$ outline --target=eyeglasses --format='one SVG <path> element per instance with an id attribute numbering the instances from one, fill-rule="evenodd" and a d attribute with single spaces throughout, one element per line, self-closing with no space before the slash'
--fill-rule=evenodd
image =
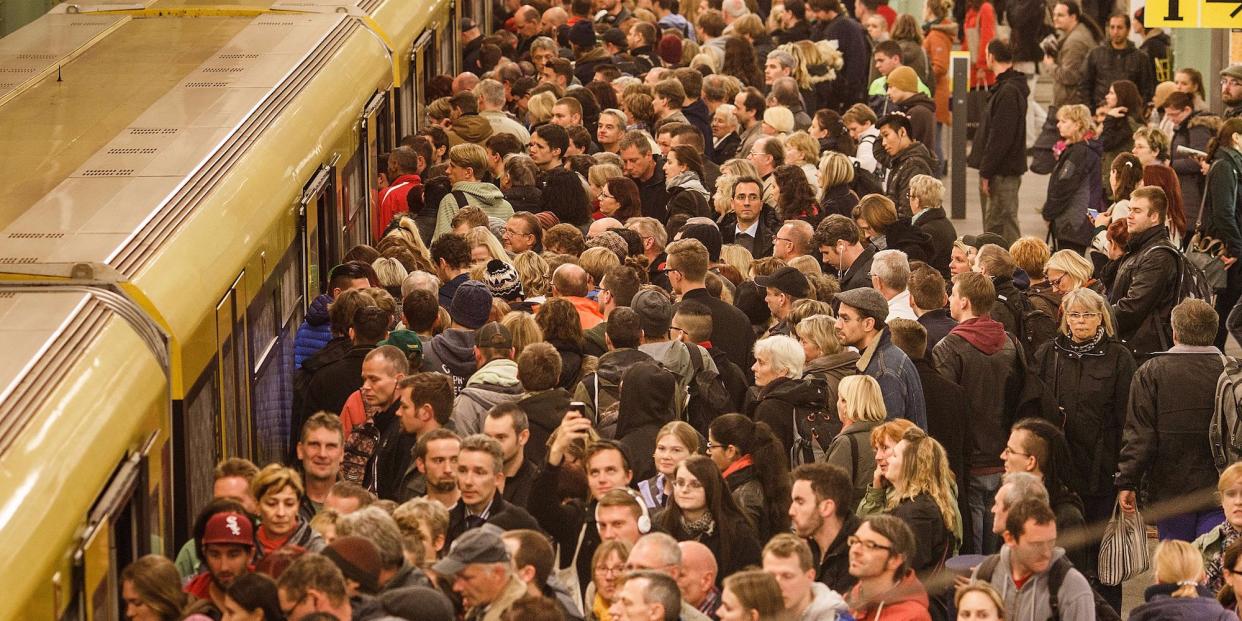
<path id="1" fill-rule="evenodd" d="M 704 488 L 700 481 L 692 479 L 674 479 L 673 485 L 678 488 L 683 488 L 693 490 L 700 490 Z"/>
<path id="2" fill-rule="evenodd" d="M 686 330 L 679 327 L 674 326 L 670 326 L 670 331 L 675 331 L 684 334 L 688 333 L 687 332 Z"/>
<path id="3" fill-rule="evenodd" d="M 533 233 L 527 233 L 514 230 L 506 226 L 503 230 L 503 234 L 511 236 L 526 236 L 533 235 Z"/>
<path id="4" fill-rule="evenodd" d="M 1080 321 L 1100 316 L 1102 313 L 1094 312 L 1070 312 L 1065 315 L 1069 320 Z"/>
<path id="5" fill-rule="evenodd" d="M 1002 452 L 1002 457 L 1009 455 L 1015 455 L 1025 457 L 1032 456 L 1029 454 L 1018 451 L 1006 446 Z"/>
<path id="6" fill-rule="evenodd" d="M 307 593 L 290 607 L 286 609 L 282 605 L 282 612 L 285 617 L 292 617 L 294 613 L 311 594 Z"/>
<path id="7" fill-rule="evenodd" d="M 601 566 L 597 568 L 597 572 L 602 575 L 618 575 L 626 571 L 625 565 L 619 566 Z"/>
<path id="8" fill-rule="evenodd" d="M 780 241 L 792 244 L 794 243 L 792 239 L 787 238 L 783 238 L 778 236 L 773 238 L 776 241 Z"/>
<path id="9" fill-rule="evenodd" d="M 1058 287 L 1059 289 L 1060 284 L 1067 275 L 1064 274 L 1060 276 L 1055 278 L 1049 278 L 1048 281 L 1053 287 Z"/>
<path id="10" fill-rule="evenodd" d="M 1220 83 L 1221 86 L 1236 87 L 1242 86 L 1242 81 L 1232 78 L 1221 78 Z"/>
<path id="11" fill-rule="evenodd" d="M 861 546 L 868 552 L 873 552 L 877 550 L 891 551 L 892 547 L 883 545 L 870 541 L 864 540 L 856 536 L 849 536 L 847 542 L 850 547 Z"/>

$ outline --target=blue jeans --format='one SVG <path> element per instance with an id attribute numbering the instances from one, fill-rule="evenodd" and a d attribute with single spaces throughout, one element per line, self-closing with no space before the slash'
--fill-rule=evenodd
<path id="1" fill-rule="evenodd" d="M 1176 515 L 1157 521 L 1158 536 L 1160 540 L 1175 539 L 1190 542 L 1224 522 L 1224 516 L 1222 507 L 1217 507 L 1208 511 L 1192 512 Z"/>
<path id="2" fill-rule="evenodd" d="M 1000 537 L 992 532 L 993 514 L 991 510 L 994 504 L 996 494 L 1002 482 L 1002 473 L 982 475 L 971 475 L 968 480 L 966 494 L 967 505 L 970 512 L 971 536 L 976 554 L 992 554 L 998 552 L 1000 545 Z"/>

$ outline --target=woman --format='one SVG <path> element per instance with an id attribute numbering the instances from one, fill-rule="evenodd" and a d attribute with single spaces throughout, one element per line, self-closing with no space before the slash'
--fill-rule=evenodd
<path id="1" fill-rule="evenodd" d="M 652 97 L 648 94 L 641 92 L 627 94 L 622 101 L 622 108 L 630 122 L 626 129 L 651 132 L 657 118 L 654 110 Z"/>
<path id="2" fill-rule="evenodd" d="M 720 576 L 730 575 L 749 565 L 760 563 L 760 545 L 754 526 L 738 508 L 716 466 L 710 458 L 699 454 L 686 459 L 676 470 L 673 497 L 667 508 L 656 519 L 656 528 L 680 541 L 698 541 L 709 548 L 717 560 Z"/>
<path id="3" fill-rule="evenodd" d="M 1001 597 L 989 583 L 980 581 L 971 582 L 957 590 L 955 597 L 955 606 L 958 612 L 957 621 L 994 621 L 1006 619 L 1006 611 Z"/>
<path id="4" fill-rule="evenodd" d="M 995 82 L 996 77 L 989 67 L 987 61 L 986 48 L 995 36 L 997 18 L 993 4 L 985 0 L 966 0 L 967 9 L 963 22 L 963 30 L 965 34 L 961 49 L 970 53 L 972 66 L 969 84 L 970 89 L 991 87 Z"/>
<path id="5" fill-rule="evenodd" d="M 599 213 L 604 217 L 611 217 L 621 221 L 623 225 L 628 219 L 641 216 L 641 201 L 638 188 L 634 181 L 625 177 L 608 179 L 599 196 Z"/>
<path id="6" fill-rule="evenodd" d="M 1193 109 L 1197 112 L 1207 111 L 1208 107 L 1202 73 L 1194 68 L 1187 67 L 1178 70 L 1175 74 L 1174 79 L 1177 90 L 1193 97 Z"/>
<path id="7" fill-rule="evenodd" d="M 901 46 L 902 54 L 902 64 L 911 67 L 925 85 L 933 83 L 928 56 L 923 47 L 924 41 L 924 34 L 913 14 L 899 14 L 894 22 L 890 35 L 890 40 L 896 41 Z"/>
<path id="8" fill-rule="evenodd" d="M 799 342 L 788 336 L 777 335 L 758 340 L 754 346 L 755 363 L 752 367 L 756 384 L 748 393 L 743 412 L 753 420 L 765 422 L 783 445 L 785 454 L 795 449 L 795 430 L 793 426 L 794 410 L 799 406 L 822 407 L 821 398 L 814 386 L 800 379 L 805 363 L 805 353 Z"/>
<path id="9" fill-rule="evenodd" d="M 578 226 L 587 225 L 591 220 L 591 212 L 590 199 L 579 175 L 562 167 L 543 172 L 543 186 L 540 210 L 553 213 L 560 223 L 566 223 Z"/>
<path id="10" fill-rule="evenodd" d="M 1169 166 L 1161 163 L 1145 165 L 1143 169 L 1142 186 L 1156 186 L 1164 190 L 1168 202 L 1165 223 L 1169 230 L 1171 239 L 1175 245 L 1180 246 L 1181 239 L 1185 239 L 1187 228 L 1187 221 L 1180 181 L 1175 170 Z"/>
<path id="11" fill-rule="evenodd" d="M 847 155 L 835 152 L 827 152 L 822 158 L 819 171 L 820 207 L 821 217 L 837 214 L 849 217 L 859 202 L 859 198 L 850 186 L 854 179 L 854 165 Z"/>
<path id="12" fill-rule="evenodd" d="M 738 29 L 735 23 L 735 33 L 741 36 L 725 37 L 725 51 L 721 74 L 737 77 L 744 87 L 764 88 L 764 76 L 760 69 L 751 33 L 743 32 L 746 28 Z M 766 36 L 760 23 L 759 33 L 753 36 Z"/>
<path id="13" fill-rule="evenodd" d="M 721 604 L 716 613 L 720 621 L 761 621 L 781 619 L 785 612 L 785 606 L 780 585 L 772 575 L 757 569 L 740 572 L 726 578 L 721 596 Z"/>
<path id="14" fill-rule="evenodd" d="M 907 431 L 918 427 L 904 418 L 885 422 L 873 429 L 870 436 L 870 444 L 875 453 L 875 469 L 862 501 L 856 510 L 859 515 L 866 515 L 883 512 L 892 486 L 887 477 L 889 462 L 895 448 Z"/>
<path id="15" fill-rule="evenodd" d="M 1041 214 L 1050 227 L 1055 249 L 1070 249 L 1082 253 L 1091 242 L 1093 231 L 1092 223 L 1089 219 L 1088 210 L 1098 210 L 1103 203 L 1101 179 L 1101 161 L 1102 145 L 1093 136 L 1093 124 L 1090 111 L 1084 104 L 1064 105 L 1056 111 L 1058 131 L 1065 145 L 1057 160 L 1051 175 L 1047 196 Z"/>
<path id="16" fill-rule="evenodd" d="M 620 384 L 619 409 L 615 438 L 626 451 L 634 478 L 641 480 L 655 477 L 657 473 L 655 462 L 651 449 L 664 426 L 676 418 L 674 395 L 678 380 L 674 374 L 654 361 L 637 362 L 625 370 Z"/>
<path id="17" fill-rule="evenodd" d="M 542 193 L 537 183 L 539 169 L 530 157 L 525 155 L 511 155 L 505 159 L 501 184 L 501 188 L 505 198 L 511 205 L 515 212 L 524 211 L 535 213 L 540 210 Z"/>
<path id="18" fill-rule="evenodd" d="M 656 474 L 649 478 L 638 482 L 638 491 L 647 507 L 652 510 L 663 508 L 672 492 L 672 483 L 676 468 L 684 459 L 699 452 L 700 436 L 689 424 L 683 421 L 673 421 L 664 425 L 656 435 L 653 457 Z"/>
<path id="19" fill-rule="evenodd" d="M 1136 364 L 1129 350 L 1117 337 L 1107 302 L 1100 294 L 1090 289 L 1079 288 L 1066 293 L 1062 299 L 1059 335 L 1036 352 L 1033 369 L 1054 394 L 1063 420 L 1054 421 L 1063 431 L 1071 459 L 1061 467 L 1070 470 L 1059 477 L 1083 500 L 1086 523 L 1105 523 L 1111 515 L 1116 497 L 1112 479 L 1118 463 L 1131 383 Z"/>
<path id="20" fill-rule="evenodd" d="M 735 156 L 740 145 L 740 136 L 738 132 L 739 125 L 736 115 L 736 107 L 731 104 L 721 104 L 713 114 L 710 127 L 712 132 L 713 150 L 711 160 L 719 166 Z"/>
<path id="21" fill-rule="evenodd" d="M 911 223 L 911 218 L 902 218 L 898 216 L 894 202 L 886 196 L 875 194 L 863 196 L 852 215 L 862 228 L 869 229 L 872 243 L 879 249 L 896 249 L 904 252 L 909 261 L 928 261 L 934 254 L 934 246 L 930 235 Z"/>
<path id="22" fill-rule="evenodd" d="M 121 575 L 122 583 L 122 597 L 124 602 L 126 618 L 135 621 L 177 621 L 188 601 L 187 595 L 182 591 L 180 576 L 173 562 L 162 556 L 152 554 L 140 558 L 124 568 Z"/>
<path id="23" fill-rule="evenodd" d="M 945 126 L 951 125 L 952 115 L 949 102 L 951 89 L 949 79 L 950 60 L 953 44 L 958 34 L 958 27 L 950 14 L 952 4 L 951 0 L 929 0 L 925 3 L 924 16 L 925 37 L 922 45 L 930 66 L 933 82 L 929 83 L 932 88 L 936 111 L 936 147 L 934 151 L 939 161 L 945 161 L 941 144 L 941 137 Z"/>
<path id="24" fill-rule="evenodd" d="M 864 375 L 852 375 L 842 379 L 838 387 L 837 412 L 844 429 L 833 439 L 828 451 L 827 462 L 840 467 L 852 477 L 854 491 L 851 506 L 856 506 L 863 499 L 876 467 L 876 450 L 869 445 L 872 431 L 885 421 L 886 410 L 878 383 L 874 378 Z"/>
<path id="25" fill-rule="evenodd" d="M 588 357 L 582 351 L 582 323 L 574 304 L 563 298 L 550 298 L 543 303 L 536 314 L 536 320 L 547 342 L 556 348 L 561 357 L 562 367 L 561 374 L 557 386 L 572 392 L 585 373 L 584 364 Z"/>
<path id="26" fill-rule="evenodd" d="M 1242 264 L 1235 260 L 1242 256 L 1242 233 L 1240 233 L 1238 204 L 1242 201 L 1242 183 L 1238 183 L 1242 175 L 1242 118 L 1233 118 L 1224 122 L 1208 149 L 1207 161 L 1211 162 L 1204 185 L 1203 211 L 1200 215 L 1204 233 L 1224 242 L 1227 247 L 1223 259 L 1227 258 L 1227 282 L 1225 288 L 1218 293 L 1215 306 L 1221 318 L 1216 343 L 1218 348 L 1223 348 L 1228 331 L 1224 328 L 1226 319 L 1242 293 Z"/>
<path id="27" fill-rule="evenodd" d="M 726 244 L 721 247 L 720 259 L 721 263 L 730 266 L 740 274 L 744 276 L 750 274 L 751 266 L 753 260 L 753 256 L 750 251 L 743 247 L 736 244 Z"/>
<path id="28" fill-rule="evenodd" d="M 473 265 L 485 264 L 495 258 L 507 263 L 511 262 L 508 254 L 501 243 L 487 227 L 481 226 L 475 226 L 467 233 L 466 238 L 471 250 L 471 257 Z"/>
<path id="29" fill-rule="evenodd" d="M 1104 289 L 1102 284 L 1092 276 L 1094 269 L 1090 261 L 1083 257 L 1080 253 L 1069 250 L 1061 250 L 1052 254 L 1045 267 L 1045 274 L 1050 285 L 1063 296 L 1077 289 L 1084 287 L 1091 289 L 1103 297 Z"/>
<path id="30" fill-rule="evenodd" d="M 1205 582 L 1208 589 L 1213 592 L 1220 590 L 1226 583 L 1229 569 L 1238 566 L 1235 558 L 1231 564 L 1225 557 L 1227 550 L 1242 538 L 1242 461 L 1231 465 L 1222 472 L 1217 482 L 1217 494 L 1224 516 L 1224 522 L 1196 539 L 1192 544 L 1201 554 L 1206 576 Z"/>
<path id="31" fill-rule="evenodd" d="M 1103 147 L 1102 170 L 1105 174 L 1101 178 L 1103 182 L 1107 182 L 1107 172 L 1110 168 L 1114 159 L 1121 153 L 1129 152 L 1134 146 L 1133 137 L 1136 131 L 1145 126 L 1143 118 L 1143 101 L 1136 85 L 1128 80 L 1119 80 L 1112 83 L 1106 95 L 1102 111 L 1100 140 Z"/>
<path id="32" fill-rule="evenodd" d="M 1242 591 L 1242 569 L 1240 561 L 1242 557 L 1242 541 L 1236 541 L 1225 548 L 1221 556 L 1221 568 L 1224 578 L 1225 585 L 1218 593 L 1217 598 L 1226 609 L 1238 613 L 1238 593 Z"/>
<path id="33" fill-rule="evenodd" d="M 667 210 L 670 217 L 679 213 L 685 213 L 691 217 L 708 216 L 712 213 L 708 203 L 710 194 L 702 183 L 703 174 L 702 159 L 698 151 L 687 145 L 677 145 L 670 148 L 664 163 L 665 183 L 668 194 Z"/>
<path id="34" fill-rule="evenodd" d="M 274 463 L 266 466 L 252 479 L 250 487 L 259 504 L 259 525 L 255 530 L 255 561 L 287 545 L 299 546 L 311 552 L 318 552 L 325 547 L 324 541 L 298 513 L 303 500 L 304 490 L 301 475 L 295 470 Z"/>
<path id="35" fill-rule="evenodd" d="M 278 595 L 276 583 L 267 575 L 255 572 L 250 572 L 235 579 L 227 589 L 223 621 L 279 621 L 284 618 Z"/>
<path id="36" fill-rule="evenodd" d="M 1138 157 L 1130 153 L 1121 153 L 1112 162 L 1108 179 L 1114 201 L 1108 209 L 1094 218 L 1094 223 L 1096 232 L 1092 246 L 1102 253 L 1107 253 L 1107 242 L 1105 238 L 1105 231 L 1111 222 L 1119 220 L 1124 221 L 1129 211 L 1129 196 L 1142 182 L 1143 167 Z"/>
<path id="37" fill-rule="evenodd" d="M 604 216 L 600 215 L 598 207 L 599 197 L 608 181 L 615 178 L 621 178 L 624 176 L 620 166 L 615 164 L 601 163 L 592 165 L 589 169 L 587 174 L 588 186 L 588 195 L 596 209 L 592 215 L 594 220 Z"/>
<path id="38" fill-rule="evenodd" d="M 542 256 L 533 251 L 528 250 L 518 254 L 513 259 L 514 268 L 518 272 L 526 302 L 533 305 L 538 305 L 543 303 L 550 288 L 550 266 Z"/>
<path id="39" fill-rule="evenodd" d="M 773 174 L 776 190 L 776 207 L 777 214 L 781 220 L 804 220 L 815 226 L 821 218 L 818 205 L 814 197 L 813 187 L 807 180 L 805 173 L 800 167 L 788 164 L 784 164 L 775 168 Z"/>
<path id="40" fill-rule="evenodd" d="M 820 109 L 813 115 L 809 135 L 819 143 L 819 152 L 828 151 L 839 153 L 852 158 L 857 153 L 857 145 L 845 125 L 840 114 L 833 110 L 827 109 Z"/>
<path id="41" fill-rule="evenodd" d="M 1137 156 L 1144 167 L 1151 165 L 1168 163 L 1170 155 L 1170 141 L 1169 136 L 1157 129 L 1143 125 L 1135 131 L 1132 138 L 1133 142 L 1132 153 Z"/>
<path id="42" fill-rule="evenodd" d="M 530 130 L 533 131 L 539 126 L 549 123 L 552 117 L 552 109 L 557 98 L 550 92 L 545 91 L 530 97 L 527 104 L 527 118 Z"/>
<path id="43" fill-rule="evenodd" d="M 593 556 L 591 565 L 592 579 L 586 590 L 586 602 L 591 606 L 586 621 L 612 621 L 609 611 L 620 589 L 619 579 L 625 574 L 625 563 L 631 548 L 629 544 L 621 540 L 608 540 L 600 543 Z"/>
<path id="44" fill-rule="evenodd" d="M 1201 621 L 1237 621 L 1238 617 L 1234 612 L 1227 610 L 1212 596 L 1212 592 L 1201 585 L 1204 575 L 1202 559 L 1196 550 L 1188 543 L 1178 540 L 1165 540 L 1156 547 L 1152 560 L 1155 583 L 1144 591 L 1145 602 L 1132 610 L 1129 619 L 1133 621 L 1166 621 L 1170 620 Z"/>
<path id="45" fill-rule="evenodd" d="M 893 487 L 893 493 L 889 495 L 885 511 L 905 521 L 916 535 L 917 548 L 909 563 L 922 577 L 941 566 L 944 560 L 953 555 L 959 545 L 961 526 L 953 474 L 948 467 L 945 451 L 938 442 L 917 428 L 906 432 L 889 457 L 886 476 Z"/>
<path id="46" fill-rule="evenodd" d="M 851 349 L 844 348 L 837 337 L 835 317 L 825 313 L 814 313 L 794 324 L 793 332 L 802 347 L 806 361 L 802 376 L 804 380 L 815 379 L 823 383 L 826 394 L 826 414 L 829 420 L 825 421 L 822 438 L 834 438 L 840 431 L 837 414 L 838 385 L 842 378 L 855 373 L 859 354 Z"/>
<path id="47" fill-rule="evenodd" d="M 959 239 L 954 241 L 953 247 L 950 258 L 950 272 L 951 276 L 969 272 L 973 270 L 974 257 L 978 250 Z"/>
<path id="48" fill-rule="evenodd" d="M 819 143 L 807 131 L 796 131 L 787 138 L 785 144 L 785 164 L 799 167 L 803 172 L 809 185 L 816 188 L 819 184 L 819 172 L 816 164 L 819 153 Z"/>
<path id="49" fill-rule="evenodd" d="M 708 455 L 720 471 L 737 506 L 755 526 L 761 541 L 767 541 L 772 535 L 789 530 L 788 503 L 790 488 L 788 463 L 779 443 L 765 423 L 755 422 L 741 414 L 732 413 L 720 416 L 711 423 L 708 436 Z"/>

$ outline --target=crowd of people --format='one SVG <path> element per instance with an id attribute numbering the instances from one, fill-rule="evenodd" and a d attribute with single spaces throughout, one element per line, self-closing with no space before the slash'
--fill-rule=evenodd
<path id="1" fill-rule="evenodd" d="M 1134 619 L 1235 619 L 1242 579 L 1242 466 L 1213 452 L 1210 439 L 1225 337 L 1241 326 L 1242 258 L 1242 65 L 1220 72 L 1222 111 L 1208 110 L 1202 73 L 1174 67 L 1169 35 L 1104 2 L 854 0 L 502 0 L 489 36 L 470 18 L 461 22 L 464 72 L 430 81 L 424 128 L 386 155 L 373 197 L 374 244 L 350 248 L 297 330 L 287 462 L 262 466 L 234 457 L 217 465 L 212 494 L 175 559 L 143 556 L 121 574 L 125 606 L 132 619 L 651 621 L 1013 619 L 1022 621 L 1114 619 L 1123 611 L 1121 586 L 1099 545 L 1102 525 L 1143 508 L 1161 538 L 1152 558 L 1154 584 L 1129 608 Z M 946 126 L 959 118 L 949 111 L 948 60 L 952 50 L 969 51 L 974 128 L 969 166 L 979 168 L 983 231 L 961 236 L 943 210 Z M 1051 176 L 1041 211 L 1049 236 L 1019 227 L 1019 189 L 1028 169 Z M 1046 111 L 1032 95 L 1040 73 L 1054 85 Z"/>

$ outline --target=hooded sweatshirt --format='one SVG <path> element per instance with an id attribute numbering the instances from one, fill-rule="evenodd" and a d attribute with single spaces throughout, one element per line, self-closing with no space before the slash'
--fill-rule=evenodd
<path id="1" fill-rule="evenodd" d="M 1002 349 L 1007 338 L 1003 324 L 988 317 L 977 317 L 960 323 L 951 330 L 949 334 L 955 334 L 961 337 L 985 355 L 993 355 Z"/>
<path id="2" fill-rule="evenodd" d="M 451 328 L 433 338 L 428 345 L 425 356 L 426 365 L 433 371 L 450 375 L 453 382 L 455 395 L 460 393 L 468 380 L 476 371 L 476 361 L 474 355 L 475 331 L 467 329 Z"/>
<path id="3" fill-rule="evenodd" d="M 653 454 L 657 435 L 661 427 L 675 418 L 674 399 L 675 375 L 653 362 L 642 362 L 632 366 L 626 371 L 621 384 L 621 396 L 616 439 L 625 448 L 635 479 L 644 480 L 655 475 Z"/>
<path id="4" fill-rule="evenodd" d="M 441 234 L 451 231 L 451 221 L 459 209 L 457 201 L 452 192 L 463 192 L 468 204 L 482 209 L 488 216 L 506 220 L 514 214 L 512 207 L 498 187 L 490 183 L 475 181 L 462 181 L 453 184 L 452 191 L 441 200 L 436 218 L 436 224 L 432 239 L 438 238 Z"/>
<path id="5" fill-rule="evenodd" d="M 800 617 L 798 621 L 833 621 L 837 619 L 839 614 L 848 610 L 845 600 L 841 595 L 820 582 L 812 582 L 812 600 L 807 608 Z"/>
<path id="6" fill-rule="evenodd" d="M 989 583 L 1000 594 L 1010 618 L 1022 621 L 1043 621 L 1051 618 L 1049 571 L 1029 576 L 1020 588 L 1016 586 L 1011 573 L 1011 547 L 1006 545 L 1001 548 L 999 561 Z M 1059 593 L 1055 594 L 1058 598 L 1058 607 L 1061 619 L 1090 619 L 1095 617 L 1094 597 L 1086 578 L 1076 569 L 1070 569 L 1062 582 Z M 1054 548 L 1050 561 L 1055 562 L 1066 554 L 1063 548 Z"/>
<path id="7" fill-rule="evenodd" d="M 463 114 L 453 121 L 452 126 L 448 131 L 449 147 L 468 142 L 482 145 L 493 133 L 492 125 L 489 120 L 477 114 Z"/>
<path id="8" fill-rule="evenodd" d="M 848 597 L 850 612 L 857 621 L 930 621 L 931 617 L 928 611 L 929 600 L 925 588 L 915 575 L 913 571 L 909 571 L 906 576 L 886 592 L 869 596 L 864 598 L 861 593 L 861 585 L 855 585 Z"/>
<path id="9" fill-rule="evenodd" d="M 481 433 L 484 417 L 491 408 L 502 403 L 517 401 L 523 395 L 523 389 L 517 375 L 517 364 L 511 359 L 498 359 L 487 363 L 470 377 L 465 386 L 455 399 L 452 417 L 455 431 L 462 436 Z"/>

